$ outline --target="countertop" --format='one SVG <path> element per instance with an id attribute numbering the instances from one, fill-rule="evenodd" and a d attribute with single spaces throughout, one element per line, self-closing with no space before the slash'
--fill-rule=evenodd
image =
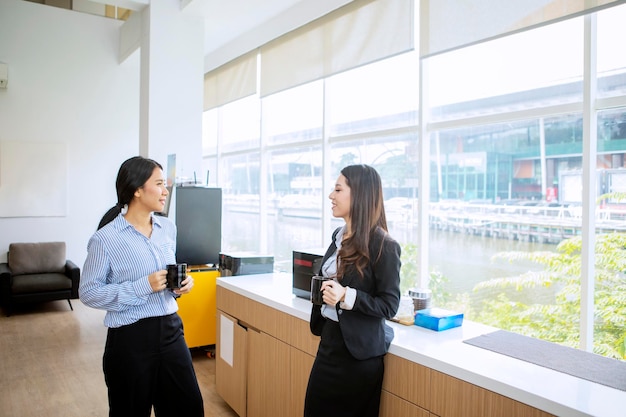
<path id="1" fill-rule="evenodd" d="M 389 321 L 388 324 L 394 328 L 395 336 L 389 349 L 389 353 L 428 367 L 553 414 L 559 416 L 625 417 L 626 413 L 623 408 L 626 403 L 626 392 L 595 383 L 464 343 L 462 341 L 498 330 L 466 319 L 461 327 L 438 332 L 416 326 L 408 326 Z M 224 277 L 217 280 L 217 285 L 308 322 L 311 309 L 310 301 L 292 295 L 292 275 L 287 273 L 264 274 Z"/>

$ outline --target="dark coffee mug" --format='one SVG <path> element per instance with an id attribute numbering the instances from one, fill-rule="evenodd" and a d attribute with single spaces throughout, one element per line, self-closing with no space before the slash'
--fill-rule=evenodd
<path id="1" fill-rule="evenodd" d="M 176 289 L 180 288 L 182 286 L 181 283 L 186 279 L 187 273 L 187 263 L 180 263 L 178 264 L 173 264 L 167 265 L 167 288 Z"/>
<path id="2" fill-rule="evenodd" d="M 316 305 L 323 305 L 323 300 L 321 288 L 323 282 L 332 279 L 327 277 L 319 276 L 313 276 L 311 279 L 311 302 Z"/>

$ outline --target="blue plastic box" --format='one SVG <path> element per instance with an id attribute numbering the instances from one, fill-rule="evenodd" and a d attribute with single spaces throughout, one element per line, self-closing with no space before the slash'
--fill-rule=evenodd
<path id="1" fill-rule="evenodd" d="M 463 321 L 463 313 L 460 313 L 439 308 L 428 308 L 430 309 L 417 310 L 415 318 L 415 325 L 437 331 L 441 331 L 461 326 Z"/>

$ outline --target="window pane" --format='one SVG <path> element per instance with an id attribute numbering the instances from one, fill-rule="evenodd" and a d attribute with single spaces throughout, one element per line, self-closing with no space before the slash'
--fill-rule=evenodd
<path id="1" fill-rule="evenodd" d="M 253 95 L 226 105 L 220 108 L 219 120 L 220 120 L 218 133 L 220 142 L 221 151 L 226 152 L 257 147 L 260 145 L 260 114 L 259 101 L 258 97 Z"/>
<path id="2" fill-rule="evenodd" d="M 428 60 L 430 78 L 429 83 L 429 98 L 433 120 L 443 120 L 496 113 L 578 101 L 582 98 L 583 44 L 583 18 L 575 18 L 569 20 L 433 57 Z"/>
<path id="3" fill-rule="evenodd" d="M 263 111 L 263 134 L 267 144 L 285 144 L 322 138 L 323 110 L 323 81 L 317 81 L 265 97 L 262 101 Z"/>
<path id="4" fill-rule="evenodd" d="M 600 112 L 598 116 L 598 195 L 602 197 L 596 206 L 596 252 L 594 300 L 595 305 L 594 336 L 594 351 L 602 355 L 624 360 L 625 355 L 624 337 L 626 333 L 622 324 L 623 313 L 626 309 L 626 276 L 621 265 L 626 245 L 626 173 L 624 155 L 626 148 L 626 108 Z M 576 289 L 577 282 L 570 284 Z"/>
<path id="5" fill-rule="evenodd" d="M 391 135 L 373 139 L 351 141 L 334 144 L 330 152 L 331 156 L 332 172 L 331 178 L 332 184 L 327 185 L 326 193 L 330 193 L 335 180 L 345 166 L 362 163 L 370 165 L 376 169 L 381 177 L 388 224 L 392 236 L 400 241 L 409 241 L 415 231 L 406 227 L 413 224 L 416 219 L 416 204 L 418 195 L 417 180 L 417 160 L 414 153 L 416 138 L 416 133 L 410 132 L 402 135 Z"/>
<path id="6" fill-rule="evenodd" d="M 407 126 L 417 124 L 418 92 L 418 83 L 419 66 L 417 52 L 412 52 L 339 74 L 328 79 L 327 84 L 330 97 L 330 107 L 329 111 L 332 136 Z"/>
<path id="7" fill-rule="evenodd" d="M 626 39 L 626 25 L 623 24 L 626 20 L 626 5 L 621 5 L 599 12 L 597 16 L 598 40 L 597 55 L 598 89 L 598 96 L 602 97 L 622 95 L 626 94 L 626 54 L 623 53 L 623 40 Z"/>
<path id="8" fill-rule="evenodd" d="M 568 255 L 559 252 L 558 244 L 566 238 L 581 236 L 581 220 L 582 114 L 532 119 L 438 131 L 433 136 L 431 146 L 431 183 L 441 197 L 430 205 L 429 263 L 432 281 L 440 296 L 439 302 L 450 308 L 464 310 L 470 319 L 504 329 L 568 345 L 578 338 L 579 331 L 575 325 L 568 326 L 570 340 L 551 330 L 555 321 L 577 323 L 564 300 L 567 294 L 564 287 L 570 281 L 579 281 L 579 269 L 559 270 L 551 260 L 556 256 L 571 261 Z"/>
<path id="9" fill-rule="evenodd" d="M 322 157 L 321 146 L 314 146 L 269 152 L 268 185 L 268 214 L 267 218 L 269 234 L 268 250 L 274 255 L 275 269 L 280 271 L 291 272 L 292 268 L 292 250 L 304 250 L 314 248 L 321 248 L 322 207 L 325 196 L 322 189 L 321 172 L 321 165 Z"/>
<path id="10" fill-rule="evenodd" d="M 223 196 L 222 252 L 260 251 L 259 238 L 259 166 L 259 153 L 251 153 L 245 155 L 222 158 L 220 163 L 222 176 L 220 180 Z"/>

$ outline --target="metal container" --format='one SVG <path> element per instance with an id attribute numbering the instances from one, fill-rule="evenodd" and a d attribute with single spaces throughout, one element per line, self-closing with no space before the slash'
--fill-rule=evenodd
<path id="1" fill-rule="evenodd" d="M 408 290 L 408 294 L 413 300 L 414 307 L 415 311 L 426 309 L 431 307 L 432 291 L 429 289 L 416 288 L 412 288 Z"/>

